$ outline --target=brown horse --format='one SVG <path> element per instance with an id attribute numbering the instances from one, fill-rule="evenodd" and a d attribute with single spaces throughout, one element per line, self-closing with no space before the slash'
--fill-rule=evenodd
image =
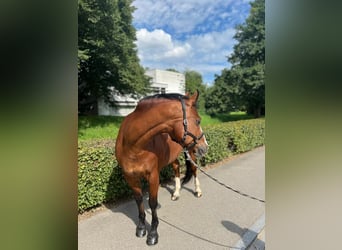
<path id="1" fill-rule="evenodd" d="M 126 181 L 132 189 L 138 207 L 139 215 L 139 221 L 136 230 L 136 236 L 141 237 L 146 235 L 145 215 L 141 185 L 141 179 L 143 178 L 149 182 L 149 205 L 151 209 L 152 215 L 151 229 L 147 237 L 147 244 L 152 245 L 157 244 L 158 240 L 157 228 L 159 223 L 156 210 L 158 202 L 157 197 L 159 185 L 159 173 L 162 168 L 175 161 L 182 150 L 189 150 L 198 158 L 202 157 L 207 151 L 208 147 L 204 135 L 200 126 L 200 119 L 196 107 L 196 103 L 199 95 L 198 90 L 194 95 L 166 94 L 157 95 L 145 98 L 140 101 L 134 111 L 125 118 L 121 125 L 117 139 L 115 152 L 117 160 L 122 169 Z"/>

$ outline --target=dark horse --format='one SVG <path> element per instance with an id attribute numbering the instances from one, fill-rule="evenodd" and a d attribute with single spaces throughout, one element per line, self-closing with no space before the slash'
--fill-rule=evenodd
<path id="1" fill-rule="evenodd" d="M 147 237 L 147 244 L 152 245 L 157 244 L 158 240 L 157 228 L 159 223 L 156 210 L 158 202 L 157 197 L 159 185 L 159 172 L 163 167 L 175 162 L 182 150 L 190 150 L 195 157 L 200 158 L 207 152 L 208 147 L 204 135 L 200 126 L 200 119 L 196 107 L 196 103 L 199 95 L 198 90 L 194 95 L 164 94 L 143 98 L 138 104 L 135 110 L 125 118 L 121 125 L 117 139 L 115 152 L 117 161 L 122 169 L 126 181 L 132 189 L 138 207 L 139 215 L 139 222 L 136 229 L 136 236 L 141 237 L 146 235 L 145 215 L 141 185 L 141 179 L 143 178 L 149 182 L 149 205 L 151 209 L 152 215 L 151 229 Z"/>

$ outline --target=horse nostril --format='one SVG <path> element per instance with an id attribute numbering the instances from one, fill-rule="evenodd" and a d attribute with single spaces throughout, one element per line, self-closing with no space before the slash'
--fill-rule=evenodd
<path id="1" fill-rule="evenodd" d="M 204 156 L 207 152 L 207 147 L 202 146 L 198 148 L 198 153 L 200 156 Z"/>

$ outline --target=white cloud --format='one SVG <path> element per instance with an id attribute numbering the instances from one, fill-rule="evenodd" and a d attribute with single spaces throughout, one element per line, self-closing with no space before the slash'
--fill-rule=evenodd
<path id="1" fill-rule="evenodd" d="M 171 35 L 167 33 L 162 30 L 158 29 L 151 31 L 151 32 L 145 29 L 137 30 L 137 40 L 138 54 L 141 60 L 146 63 L 150 63 L 153 61 L 161 63 L 164 61 L 170 63 L 189 56 L 191 50 L 191 46 L 187 43 L 180 42 L 172 40 Z"/>
<path id="2" fill-rule="evenodd" d="M 182 1 L 166 0 L 162 1 L 156 0 L 136 0 L 132 3 L 137 9 L 134 13 L 134 24 L 137 29 L 137 40 L 138 54 L 142 64 L 144 67 L 165 69 L 166 68 L 174 68 L 180 71 L 188 69 L 195 70 L 202 74 L 204 82 L 213 81 L 214 74 L 220 74 L 221 70 L 229 66 L 227 58 L 233 51 L 235 28 L 236 23 L 242 23 L 248 14 L 249 4 L 242 0 L 200 0 L 192 0 Z"/>
<path id="3" fill-rule="evenodd" d="M 234 33 L 235 35 L 235 30 L 233 29 L 227 29 L 221 32 L 213 32 L 202 34 L 197 35 L 193 35 L 189 37 L 188 41 L 194 48 L 197 52 L 201 54 L 205 54 L 209 56 L 210 54 L 223 53 L 228 51 L 226 50 L 231 50 L 235 42 L 233 39 Z"/>
<path id="4" fill-rule="evenodd" d="M 200 0 L 202 1 L 194 0 L 181 1 L 167 0 L 162 1 L 150 0 L 134 0 L 133 5 L 138 9 L 133 13 L 134 17 L 134 22 L 140 25 L 145 25 L 152 26 L 156 28 L 159 28 L 167 26 L 177 33 L 190 32 L 200 24 L 210 17 L 214 16 L 223 11 L 235 1 L 231 0 Z"/>
<path id="5" fill-rule="evenodd" d="M 165 54 L 165 58 L 179 59 L 183 58 L 190 55 L 189 54 L 191 47 L 188 43 L 184 43 L 186 44 L 180 46 L 176 46 L 171 50 L 166 53 Z"/>
<path id="6" fill-rule="evenodd" d="M 232 38 L 235 32 L 233 29 L 228 29 L 222 32 L 213 32 L 200 35 L 194 35 L 190 36 L 184 41 L 175 40 L 171 35 L 160 29 L 149 31 L 145 29 L 141 29 L 137 31 L 137 40 L 138 54 L 143 66 L 154 68 L 174 68 L 181 71 L 188 69 L 195 70 L 203 74 L 213 72 L 213 74 L 219 74 L 223 68 L 228 66 L 227 57 L 231 52 L 233 45 Z"/>
<path id="7" fill-rule="evenodd" d="M 163 30 L 157 29 L 151 32 L 145 29 L 142 29 L 137 31 L 137 35 L 138 45 L 146 51 L 155 50 L 161 51 L 170 49 L 174 46 L 171 39 L 171 35 L 164 32 Z"/>

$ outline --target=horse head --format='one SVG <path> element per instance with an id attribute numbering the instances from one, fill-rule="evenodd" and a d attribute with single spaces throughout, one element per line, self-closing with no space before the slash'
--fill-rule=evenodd
<path id="1" fill-rule="evenodd" d="M 197 108 L 197 101 L 199 96 L 199 92 L 198 90 L 191 96 L 187 93 L 184 97 L 180 98 L 182 110 L 182 120 L 175 125 L 175 141 L 181 145 L 185 150 L 194 152 L 195 156 L 199 158 L 204 156 L 208 150 L 208 145 L 204 134 L 202 129 L 200 125 L 201 121 L 201 118 L 198 113 Z"/>

